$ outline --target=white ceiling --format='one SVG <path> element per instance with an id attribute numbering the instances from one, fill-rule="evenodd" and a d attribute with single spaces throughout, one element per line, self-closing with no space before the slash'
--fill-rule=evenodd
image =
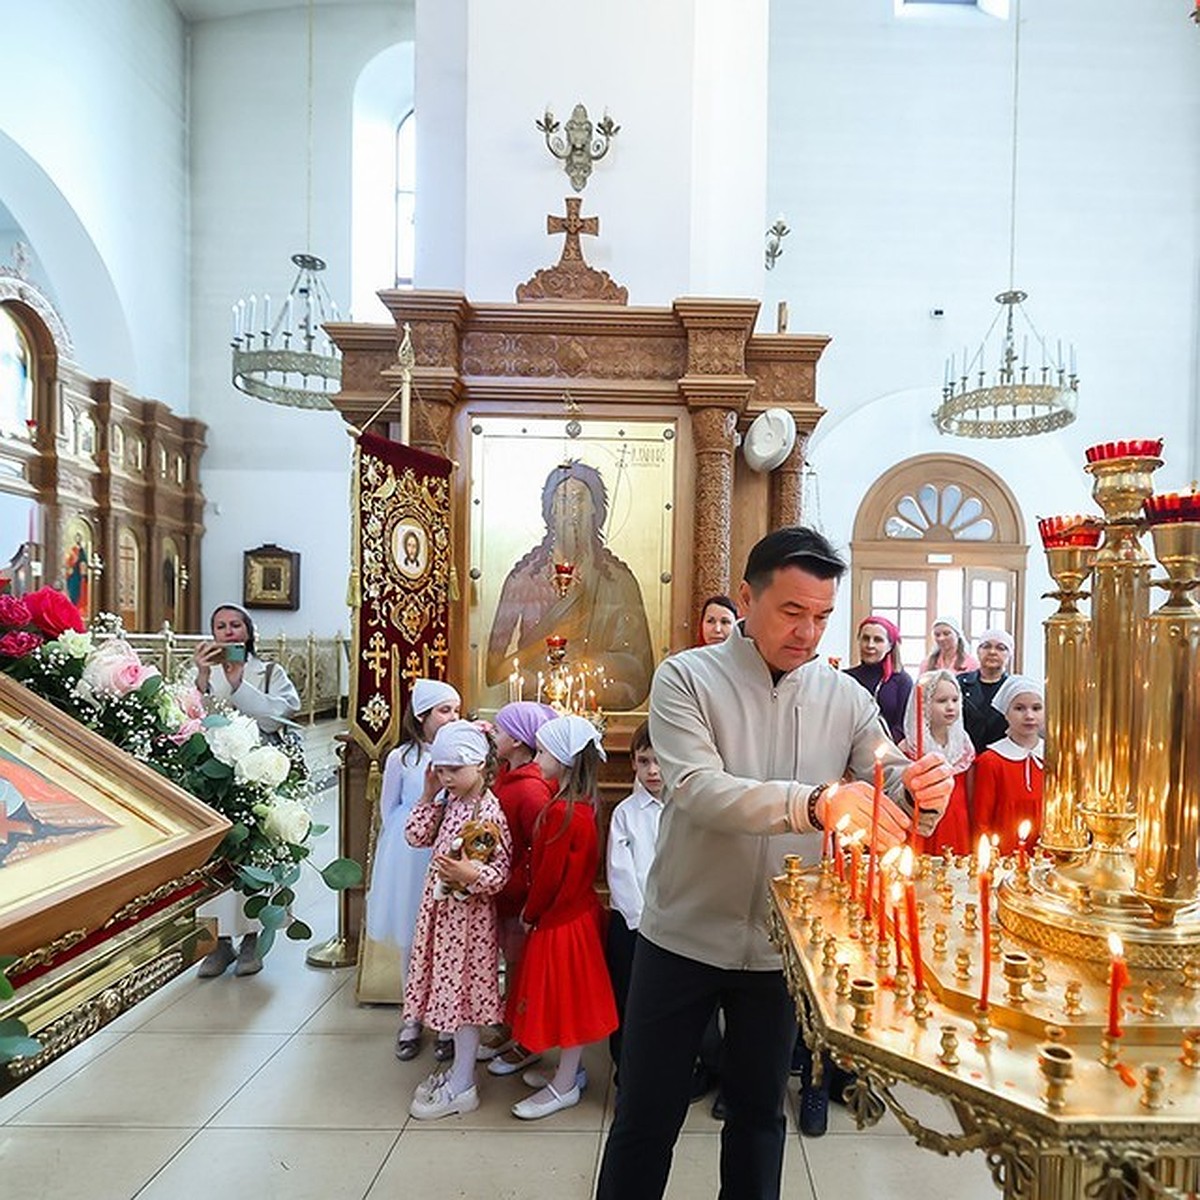
<path id="1" fill-rule="evenodd" d="M 307 8 L 307 0 L 172 0 L 175 7 L 187 21 L 194 22 L 236 17 L 254 13 L 293 8 Z M 338 7 L 362 2 L 362 0 L 314 0 L 316 7 Z M 410 7 L 413 0 L 396 0 L 398 7 Z"/>

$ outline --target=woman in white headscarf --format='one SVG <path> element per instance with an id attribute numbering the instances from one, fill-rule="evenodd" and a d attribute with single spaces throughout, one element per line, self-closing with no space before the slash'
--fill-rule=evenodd
<path id="1" fill-rule="evenodd" d="M 979 669 L 980 663 L 971 652 L 961 625 L 956 619 L 941 615 L 933 624 L 932 631 L 935 648 L 922 665 L 922 671 L 945 669 L 958 674 Z"/>
<path id="2" fill-rule="evenodd" d="M 399 946 L 403 963 L 408 961 L 417 913 L 430 864 L 432 850 L 410 846 L 405 836 L 406 820 L 424 792 L 430 760 L 430 746 L 438 729 L 459 717 L 461 699 L 456 689 L 441 680 L 419 679 L 414 682 L 410 702 L 402 720 L 403 743 L 389 754 L 384 767 L 380 805 L 382 823 L 372 857 L 366 904 L 366 927 L 369 938 Z M 398 1058 L 408 1061 L 419 1053 L 422 1029 L 420 1022 L 406 1020 L 398 1031 L 395 1051 Z M 441 1062 L 453 1057 L 453 1041 L 444 1037 L 435 1046 L 435 1055 Z"/>
<path id="3" fill-rule="evenodd" d="M 1043 805 L 1044 756 L 1044 696 L 1041 682 L 1025 676 L 1014 675 L 1007 678 L 993 699 L 992 705 L 1006 717 L 1007 735 L 993 744 L 977 759 L 974 795 L 975 836 L 998 834 L 1000 854 L 1012 853 L 1018 846 L 1020 824 L 1028 819 L 1031 827 L 1026 844 L 1033 845 L 1040 833 Z"/>
<path id="4" fill-rule="evenodd" d="M 1014 639 L 1005 629 L 986 629 L 976 641 L 976 650 L 980 665 L 978 669 L 959 674 L 959 682 L 963 695 L 963 720 L 976 752 L 981 753 L 989 745 L 1005 736 L 1006 724 L 1004 716 L 992 707 L 992 700 L 1007 677 L 1014 653 Z"/>

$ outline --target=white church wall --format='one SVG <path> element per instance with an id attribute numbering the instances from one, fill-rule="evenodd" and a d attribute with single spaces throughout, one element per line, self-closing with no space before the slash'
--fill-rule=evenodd
<path id="1" fill-rule="evenodd" d="M 187 208 L 184 23 L 173 5 L 159 0 L 107 0 L 103 5 L 44 0 L 38 4 L 0 0 L 0 25 L 8 51 L 0 78 L 0 197 L 32 245 L 71 334 L 79 364 L 92 375 L 113 377 L 137 392 L 166 401 L 179 412 L 187 410 Z"/>
<path id="2" fill-rule="evenodd" d="M 769 274 L 764 315 L 773 316 L 776 300 L 789 300 L 792 329 L 833 335 L 818 371 L 818 399 L 829 411 L 812 442 L 826 527 L 845 544 L 861 497 L 884 470 L 912 454 L 941 451 L 970 455 L 1001 473 L 1020 500 L 1032 549 L 1026 601 L 1026 663 L 1041 663 L 1039 620 L 1049 611 L 1034 516 L 1092 506 L 1082 466 L 1085 446 L 1117 436 L 1163 435 L 1167 441 L 1160 487 L 1179 486 L 1197 474 L 1195 447 L 1197 308 L 1195 266 L 1200 248 L 1200 72 L 1196 72 L 1200 43 L 1175 4 L 1154 0 L 1133 10 L 1116 0 L 1022 0 L 1016 283 L 1031 294 L 1027 306 L 1044 335 L 1075 341 L 1082 380 L 1077 423 L 1058 434 L 998 444 L 938 436 L 930 421 L 949 354 L 977 344 L 997 311 L 992 296 L 1008 285 L 1013 25 L 973 13 L 913 22 L 893 17 L 890 4 L 789 0 L 772 5 L 770 212 L 782 211 L 793 230 L 776 270 Z M 828 636 L 848 648 L 848 605 Z"/>
<path id="3" fill-rule="evenodd" d="M 210 426 L 201 475 L 207 498 L 203 593 L 204 610 L 240 589 L 241 552 L 266 541 L 304 553 L 302 606 L 300 612 L 272 614 L 270 626 L 294 635 L 343 627 L 348 537 L 348 466 L 351 444 L 337 412 L 298 411 L 247 398 L 230 383 L 230 308 L 239 298 L 270 293 L 277 309 L 296 273 L 289 256 L 309 249 L 327 262 L 326 283 L 343 312 L 348 310 L 351 268 L 352 113 L 355 86 L 364 67 L 384 49 L 412 37 L 411 16 L 394 3 L 364 3 L 314 7 L 313 126 L 311 238 L 308 234 L 308 15 L 305 6 L 195 24 L 192 28 L 193 269 L 192 374 L 193 412 Z M 357 319 L 387 321 L 387 312 L 376 302 L 377 312 L 355 313 Z"/>

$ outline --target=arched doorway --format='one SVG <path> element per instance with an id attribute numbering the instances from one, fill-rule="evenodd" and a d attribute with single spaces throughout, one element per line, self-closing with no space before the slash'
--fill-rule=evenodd
<path id="1" fill-rule="evenodd" d="M 986 628 L 1002 627 L 1013 633 L 1017 649 L 1014 666 L 1020 667 L 1023 621 L 1022 603 L 1028 547 L 1024 539 L 1024 523 L 1016 498 L 1001 479 L 981 464 L 963 456 L 935 454 L 910 458 L 890 469 L 870 488 L 856 515 L 852 544 L 853 626 L 873 611 L 892 620 L 901 628 L 903 665 L 914 672 L 929 649 L 929 632 L 938 615 L 958 618 L 972 641 Z"/>

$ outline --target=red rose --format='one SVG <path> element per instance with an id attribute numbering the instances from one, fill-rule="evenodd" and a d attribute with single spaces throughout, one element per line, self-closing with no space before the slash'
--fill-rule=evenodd
<path id="1" fill-rule="evenodd" d="M 20 630 L 12 630 L 0 638 L 0 657 L 19 658 L 30 653 L 42 644 L 43 639 L 40 635 Z"/>
<path id="2" fill-rule="evenodd" d="M 7 627 L 20 627 L 28 625 L 32 619 L 28 606 L 18 597 L 8 594 L 2 594 L 0 598 L 0 625 Z"/>
<path id="3" fill-rule="evenodd" d="M 44 587 L 25 596 L 24 600 L 33 622 L 50 638 L 55 638 L 65 630 L 84 631 L 85 627 L 80 611 L 65 594 L 50 587 Z"/>

